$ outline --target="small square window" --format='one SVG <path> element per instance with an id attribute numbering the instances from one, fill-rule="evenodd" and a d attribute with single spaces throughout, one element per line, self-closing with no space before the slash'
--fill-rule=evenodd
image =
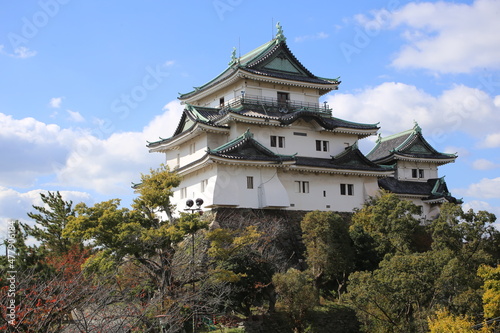
<path id="1" fill-rule="evenodd" d="M 253 176 L 247 176 L 247 189 L 253 189 L 254 187 L 253 180 Z"/>

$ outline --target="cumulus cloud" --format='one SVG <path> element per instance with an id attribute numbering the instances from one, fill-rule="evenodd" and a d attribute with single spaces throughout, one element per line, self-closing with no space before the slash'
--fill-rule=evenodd
<path id="1" fill-rule="evenodd" d="M 444 91 L 438 96 L 434 96 L 414 86 L 396 82 L 386 82 L 378 86 L 371 87 L 352 93 L 335 93 L 328 96 L 327 101 L 333 109 L 333 115 L 340 118 L 351 120 L 361 119 L 366 123 L 375 123 L 380 122 L 381 132 L 384 136 L 412 128 L 413 121 L 417 121 L 424 131 L 426 139 L 439 144 L 446 142 L 452 132 L 460 131 L 472 135 L 482 142 L 489 135 L 497 132 L 497 125 L 500 121 L 500 108 L 489 95 L 480 89 L 459 85 Z"/>
<path id="2" fill-rule="evenodd" d="M 489 178 L 483 178 L 477 183 L 470 184 L 468 188 L 464 189 L 456 189 L 453 191 L 460 195 L 475 198 L 485 199 L 500 198 L 500 177 L 491 179 Z"/>
<path id="3" fill-rule="evenodd" d="M 70 151 L 70 143 L 76 139 L 80 134 L 76 131 L 65 129 L 61 129 L 58 125 L 52 124 L 46 124 L 33 118 L 15 119 L 13 117 L 0 113 L 0 127 L 3 129 L 0 132 L 0 149 L 3 155 L 0 161 L 0 183 L 6 186 L 28 187 L 33 185 L 38 177 L 54 173 L 60 165 L 63 165 Z"/>
<path id="4" fill-rule="evenodd" d="M 80 129 L 62 128 L 57 125 L 43 123 L 33 118 L 15 119 L 11 116 L 0 113 L 0 148 L 4 156 L 0 161 L 0 182 L 3 186 L 28 188 L 35 185 L 41 177 L 50 177 L 56 180 L 49 185 L 59 188 L 77 187 L 94 191 L 101 194 L 112 194 L 116 196 L 131 193 L 130 183 L 138 180 L 141 173 L 147 173 L 151 167 L 156 167 L 164 161 L 164 156 L 158 153 L 150 154 L 146 146 L 147 140 L 156 141 L 160 137 L 168 137 L 172 135 L 177 125 L 183 108 L 176 100 L 165 105 L 163 114 L 156 116 L 141 132 L 131 132 L 115 133 L 106 138 L 100 135 L 97 127 L 105 125 L 96 123 L 96 128 Z"/>
<path id="5" fill-rule="evenodd" d="M 493 134 L 488 134 L 484 140 L 481 145 L 482 146 L 486 148 L 496 148 L 500 147 L 500 133 L 491 133 Z"/>
<path id="6" fill-rule="evenodd" d="M 360 15 L 356 16 L 357 21 L 367 29 L 393 29 L 400 28 L 404 29 L 401 35 L 405 42 L 391 64 L 398 68 L 422 68 L 441 73 L 467 73 L 484 67 L 491 68 L 500 68 L 500 33 L 500 21 L 497 14 L 500 10 L 500 2 L 496 0 L 477 0 L 470 4 L 465 4 L 441 1 L 437 2 L 412 2 L 400 8 L 390 11 L 384 9 L 373 12 L 370 16 Z"/>

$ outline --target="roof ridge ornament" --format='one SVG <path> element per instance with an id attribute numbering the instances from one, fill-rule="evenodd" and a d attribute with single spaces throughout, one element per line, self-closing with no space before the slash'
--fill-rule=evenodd
<path id="1" fill-rule="evenodd" d="M 238 58 L 236 56 L 236 51 L 237 51 L 236 47 L 233 47 L 233 49 L 231 55 L 231 60 L 228 64 L 228 65 L 232 65 L 237 62 Z"/>
<path id="2" fill-rule="evenodd" d="M 417 121 L 415 119 L 414 122 L 413 130 L 418 133 L 421 133 L 422 131 L 421 127 L 419 126 Z"/>
<path id="3" fill-rule="evenodd" d="M 285 42 L 286 41 L 286 37 L 284 35 L 282 27 L 279 21 L 278 21 L 276 25 L 277 32 L 275 37 L 276 41 L 277 44 L 281 42 Z"/>

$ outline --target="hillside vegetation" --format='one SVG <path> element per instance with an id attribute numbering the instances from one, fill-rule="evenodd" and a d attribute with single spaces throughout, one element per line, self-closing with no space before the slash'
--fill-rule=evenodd
<path id="1" fill-rule="evenodd" d="M 15 221 L 9 224 L 9 235 L 5 242 L 7 254 L 0 257 L 2 310 L 0 330 L 7 332 L 334 332 L 381 332 L 494 332 L 500 312 L 500 234 L 493 226 L 496 216 L 485 211 L 463 211 L 460 206 L 444 203 L 438 219 L 423 222 L 419 217 L 420 208 L 389 193 L 382 193 L 351 214 L 314 211 L 303 214 L 295 225 L 283 212 L 240 213 L 236 210 L 226 211 L 223 219 L 216 212 L 183 214 L 173 219 L 175 209 L 170 202 L 172 191 L 181 182 L 175 173 L 162 167 L 142 177 L 142 183 L 136 186 L 137 196 L 130 208 L 121 207 L 119 198 L 89 206 L 65 201 L 58 192 L 42 194 L 43 206 L 36 206 L 27 214 L 34 222 L 33 226 Z M 29 245 L 28 238 L 36 239 L 36 245 Z"/>

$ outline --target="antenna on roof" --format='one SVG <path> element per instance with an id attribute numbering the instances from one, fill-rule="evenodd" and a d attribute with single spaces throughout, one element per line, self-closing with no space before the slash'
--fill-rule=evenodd
<path id="1" fill-rule="evenodd" d="M 274 18 L 272 17 L 271 32 L 271 40 L 274 39 Z"/>

